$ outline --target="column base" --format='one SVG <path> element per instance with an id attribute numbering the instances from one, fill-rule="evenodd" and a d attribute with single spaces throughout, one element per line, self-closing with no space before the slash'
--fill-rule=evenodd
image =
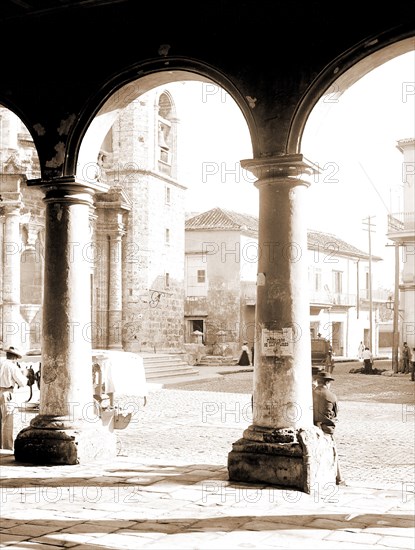
<path id="1" fill-rule="evenodd" d="M 95 460 L 116 458 L 117 453 L 116 436 L 110 427 L 111 423 L 104 426 L 101 421 L 94 424 L 82 423 L 74 427 L 47 428 L 42 426 L 41 417 L 36 417 L 38 427 L 29 426 L 21 430 L 16 437 L 14 445 L 14 452 L 15 460 L 19 462 L 46 465 L 72 465 L 91 462 Z"/>
<path id="2" fill-rule="evenodd" d="M 261 428 L 256 426 L 250 426 L 244 433 L 242 438 L 235 442 L 228 456 L 228 466 L 229 480 L 250 483 L 265 483 L 283 488 L 298 490 L 310 494 L 317 484 L 323 488 L 327 483 L 336 484 L 337 465 L 334 441 L 330 436 L 326 436 L 319 428 L 313 426 L 307 429 L 284 428 L 280 429 Z"/>

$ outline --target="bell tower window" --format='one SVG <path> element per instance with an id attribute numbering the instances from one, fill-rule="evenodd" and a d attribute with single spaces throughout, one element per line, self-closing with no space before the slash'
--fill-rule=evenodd
<path id="1" fill-rule="evenodd" d="M 172 151 L 174 144 L 172 128 L 173 109 L 171 99 L 167 93 L 162 93 L 159 98 L 158 107 L 158 167 L 159 171 L 170 176 L 172 175 Z"/>

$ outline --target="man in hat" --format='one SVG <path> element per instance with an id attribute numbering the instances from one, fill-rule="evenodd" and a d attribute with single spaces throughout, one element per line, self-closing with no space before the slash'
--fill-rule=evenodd
<path id="1" fill-rule="evenodd" d="M 6 358 L 0 361 L 0 449 L 13 450 L 13 412 L 12 395 L 16 384 L 19 388 L 27 385 L 28 377 L 28 369 L 21 370 L 17 363 L 18 359 L 22 358 L 22 354 L 17 348 L 10 346 L 4 350 L 6 354 Z"/>
<path id="2" fill-rule="evenodd" d="M 338 402 L 337 397 L 330 389 L 330 384 L 334 379 L 331 374 L 323 371 L 319 373 L 316 378 L 317 385 L 313 390 L 313 418 L 314 424 L 320 428 L 326 435 L 332 439 L 334 452 L 334 459 L 336 467 L 336 484 L 341 485 L 345 484 L 341 474 L 334 434 L 335 429 L 338 418 Z"/>

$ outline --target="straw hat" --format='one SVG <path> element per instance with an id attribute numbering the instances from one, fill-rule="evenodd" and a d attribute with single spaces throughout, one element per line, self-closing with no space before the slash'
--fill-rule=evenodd
<path id="1" fill-rule="evenodd" d="M 23 357 L 23 353 L 17 348 L 13 346 L 9 346 L 8 348 L 2 350 L 6 353 L 15 355 L 17 358 L 21 358 Z"/>

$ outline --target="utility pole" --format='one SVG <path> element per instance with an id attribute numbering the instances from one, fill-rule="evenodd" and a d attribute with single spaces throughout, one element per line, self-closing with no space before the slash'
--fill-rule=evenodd
<path id="1" fill-rule="evenodd" d="M 399 249 L 399 244 L 395 242 L 395 277 L 394 298 L 393 321 L 393 340 L 392 363 L 392 368 L 394 373 L 398 373 L 399 369 Z"/>
<path id="2" fill-rule="evenodd" d="M 373 354 L 374 353 L 373 342 L 373 311 L 372 288 L 372 258 L 371 241 L 371 237 L 372 227 L 376 227 L 372 223 L 372 218 L 374 218 L 370 216 L 363 220 L 363 224 L 367 226 L 368 236 L 369 241 L 369 279 L 368 283 L 369 297 L 369 347 Z"/>
<path id="3" fill-rule="evenodd" d="M 390 295 L 389 302 L 390 305 L 388 309 L 393 310 L 393 328 L 392 351 L 392 370 L 395 374 L 399 372 L 399 286 L 400 274 L 399 257 L 400 247 L 399 243 L 395 241 L 393 245 L 389 244 L 385 246 L 394 246 L 395 252 L 395 269 L 394 292 L 394 299 Z"/>

